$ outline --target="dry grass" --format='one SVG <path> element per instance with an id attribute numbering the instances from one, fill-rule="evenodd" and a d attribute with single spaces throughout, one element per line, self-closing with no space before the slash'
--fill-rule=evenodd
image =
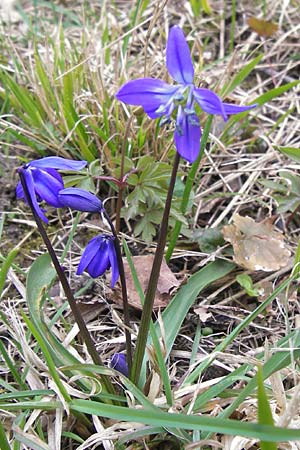
<path id="1" fill-rule="evenodd" d="M 237 2 L 234 51 L 229 51 L 232 8 L 229 2 L 211 1 L 212 14 L 194 17 L 188 1 L 151 1 L 143 13 L 137 16 L 135 24 L 130 23 L 131 2 L 122 0 L 113 2 L 56 2 L 54 11 L 42 4 L 35 8 L 31 2 L 22 2 L 23 18 L 33 18 L 37 33 L 33 37 L 25 20 L 2 25 L 2 66 L 13 73 L 16 58 L 23 63 L 25 85 L 40 95 L 47 111 L 52 132 L 64 119 L 56 115 L 45 99 L 35 73 L 33 40 L 37 43 L 44 62 L 52 67 L 55 59 L 44 32 L 58 45 L 60 31 L 57 19 L 63 19 L 66 48 L 71 53 L 74 47 L 80 55 L 75 65 L 68 53 L 68 69 L 53 81 L 59 86 L 64 73 L 82 69 L 84 76 L 75 88 L 75 101 L 82 114 L 100 121 L 103 117 L 103 103 L 107 96 L 111 98 L 123 81 L 144 76 L 152 76 L 167 79 L 164 56 L 165 41 L 169 27 L 176 23 L 186 30 L 196 67 L 196 84 L 204 83 L 218 91 L 260 51 L 265 55 L 254 71 L 226 100 L 245 105 L 269 90 L 299 79 L 300 51 L 299 5 L 297 1 L 271 1 L 264 3 L 265 10 L 264 18 L 278 24 L 279 31 L 270 38 L 261 37 L 247 26 L 247 16 L 262 18 L 262 3 Z M 217 228 L 229 222 L 234 214 L 248 215 L 260 222 L 277 214 L 272 189 L 261 185 L 260 180 L 278 181 L 282 170 L 296 173 L 300 165 L 277 151 L 277 145 L 300 148 L 299 117 L 300 108 L 299 86 L 295 86 L 258 109 L 253 119 L 229 130 L 221 120 L 215 119 L 210 135 L 210 143 L 197 174 L 198 183 L 195 187 L 193 215 L 189 216 L 190 228 L 193 232 L 203 228 Z M 269 347 L 299 326 L 300 308 L 297 287 L 292 284 L 289 289 L 280 294 L 267 311 L 246 328 L 224 352 L 214 353 L 216 345 L 264 299 L 248 297 L 237 283 L 235 272 L 203 291 L 185 321 L 171 354 L 169 372 L 175 400 L 174 413 L 189 405 L 188 412 L 193 412 L 193 405 L 198 395 L 217 383 L 244 363 L 257 364 L 257 354 L 263 350 L 265 363 L 270 357 Z M 35 152 L 23 143 L 7 137 L 7 130 L 12 129 L 31 139 L 36 133 L 20 117 L 6 109 L 4 104 L 0 121 L 3 167 L 1 185 L 5 219 L 0 251 L 5 256 L 14 245 L 20 247 L 20 253 L 8 273 L 6 286 L 2 293 L 1 310 L 7 322 L 0 323 L 0 332 L 8 354 L 29 389 L 52 389 L 51 398 L 62 399 L 32 336 L 28 332 L 20 311 L 27 313 L 25 275 L 31 262 L 40 254 L 44 252 L 28 210 L 14 200 L 10 206 L 5 199 L 14 192 L 14 168 L 25 154 L 35 157 Z M 24 441 L 22 448 L 48 448 L 52 450 L 96 448 L 113 449 L 117 440 L 129 441 L 129 436 L 138 431 L 147 435 L 147 427 L 136 423 L 103 421 L 93 416 L 93 431 L 71 416 L 65 417 L 59 408 L 50 414 L 39 410 L 32 410 L 22 418 L 22 425 L 18 426 L 18 412 L 2 411 L 1 416 L 6 429 L 11 428 L 16 440 Z M 81 296 L 83 311 L 102 358 L 107 361 L 112 353 L 124 348 L 125 340 L 122 313 L 113 302 L 113 294 L 103 281 L 95 281 Z M 299 371 L 295 361 L 269 378 L 271 408 L 276 426 L 299 428 Z M 49 323 L 60 307 L 62 311 L 51 329 L 69 350 L 83 362 L 90 362 L 88 354 L 78 338 L 78 330 L 66 312 L 63 293 L 56 284 L 44 308 L 45 321 Z M 231 257 L 224 247 L 208 253 L 193 243 L 190 248 L 183 237 L 173 255 L 172 264 L 182 279 L 214 259 Z M 100 160 L 108 175 L 113 166 L 109 156 L 109 140 L 119 144 L 133 109 L 123 106 L 118 108 L 112 99 L 107 112 L 112 136 L 106 141 L 95 135 Z M 193 368 L 211 354 L 215 358 L 210 368 L 198 382 L 188 386 L 181 385 L 190 366 L 197 323 L 213 330 L 209 336 L 202 335 Z M 258 440 L 214 434 L 210 439 L 184 444 L 184 448 L 256 449 Z M 90 220 L 79 226 L 79 238 L 71 246 L 65 263 L 77 290 L 84 287 L 88 279 L 80 281 L 72 275 L 88 233 L 99 229 L 99 225 Z M 171 136 L 169 131 L 161 128 L 157 142 L 153 143 L 156 125 L 145 119 L 142 125 L 148 141 L 143 150 L 154 153 L 158 160 L 166 160 Z M 276 222 L 293 254 L 297 246 L 299 229 L 299 216 L 298 212 L 277 215 Z M 74 220 L 63 218 L 59 222 L 54 218 L 51 223 L 50 235 L 57 254 L 61 254 Z M 255 288 L 263 286 L 272 291 L 288 274 L 293 266 L 292 258 L 289 266 L 273 273 L 251 272 Z M 246 421 L 257 421 L 257 399 L 251 395 L 240 404 L 234 413 L 234 418 Z M 74 129 L 66 133 L 63 140 L 54 133 L 52 142 L 48 135 L 44 142 L 49 152 L 68 155 Z M 216 416 L 236 399 L 234 394 L 225 398 L 216 397 L 200 410 Z M 123 235 L 134 251 L 151 252 L 155 244 L 147 245 L 123 228 Z M 67 390 L 73 397 L 89 396 L 79 390 L 75 379 L 70 380 L 62 370 L 60 375 Z M 4 392 L 11 381 L 10 369 L 2 359 L 0 379 Z M 140 128 L 138 110 L 129 127 L 130 141 L 135 144 Z M 83 439 L 79 446 L 67 435 L 61 440 L 62 431 L 72 431 Z M 133 338 L 138 331 L 139 312 L 132 312 Z M 300 443 L 278 443 L 278 449 L 300 449 Z M 138 448 L 128 443 L 119 449 L 147 448 L 146 439 L 139 441 Z M 165 398 L 158 389 L 154 405 L 165 406 Z M 114 192 L 104 187 L 112 212 L 114 204 Z M 100 388 L 94 380 L 89 380 L 92 393 Z M 194 310 L 199 306 L 203 308 L 205 321 Z M 109 38 L 105 43 L 101 38 L 108 26 Z M 127 36 L 128 42 L 126 54 L 121 51 Z M 136 400 L 127 391 L 129 405 Z M 74 14 L 83 27 L 72 22 Z M 244 385 L 241 380 L 234 388 L 241 389 Z M 172 439 L 171 432 L 160 439 Z M 167 448 L 176 448 L 173 440 Z"/>

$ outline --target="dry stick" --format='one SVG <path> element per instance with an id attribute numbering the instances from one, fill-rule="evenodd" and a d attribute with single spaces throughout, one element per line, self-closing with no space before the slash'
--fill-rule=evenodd
<path id="1" fill-rule="evenodd" d="M 136 346 L 136 350 L 134 356 L 131 377 L 132 381 L 137 384 L 140 376 L 140 373 L 144 357 L 149 330 L 155 295 L 157 288 L 158 280 L 161 266 L 164 254 L 168 228 L 168 222 L 172 199 L 179 164 L 180 156 L 177 151 L 175 157 L 165 207 L 160 229 L 156 251 L 149 280 L 147 291 L 145 297 L 140 326 Z"/>
<path id="2" fill-rule="evenodd" d="M 37 225 L 39 231 L 51 258 L 59 279 L 61 283 L 75 320 L 79 328 L 81 336 L 95 365 L 103 365 L 102 361 L 96 349 L 93 341 L 78 307 L 63 269 L 62 268 L 50 241 L 42 223 L 41 219 L 36 212 L 29 192 L 27 186 L 23 171 L 25 169 L 21 168 L 18 171 L 21 183 L 27 200 Z M 109 393 L 115 393 L 114 387 L 107 376 L 101 376 L 102 381 Z"/>
<path id="3" fill-rule="evenodd" d="M 124 321 L 125 327 L 126 349 L 126 358 L 128 366 L 129 374 L 132 366 L 132 346 L 130 328 L 130 320 L 128 299 L 127 292 L 126 284 L 126 280 L 123 261 L 121 251 L 120 242 L 115 228 L 110 218 L 104 209 L 102 214 L 108 223 L 111 229 L 111 231 L 114 237 L 114 244 L 117 256 L 121 284 L 123 305 Z"/>

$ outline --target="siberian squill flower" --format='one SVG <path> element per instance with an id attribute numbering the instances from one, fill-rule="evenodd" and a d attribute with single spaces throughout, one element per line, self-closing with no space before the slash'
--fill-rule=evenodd
<path id="1" fill-rule="evenodd" d="M 103 234 L 93 238 L 88 244 L 81 258 L 77 271 L 77 275 L 81 275 L 83 271 L 87 271 L 91 277 L 96 278 L 102 275 L 107 270 L 111 268 L 112 272 L 111 285 L 112 289 L 119 277 L 119 270 L 116 252 L 114 242 L 114 235 Z"/>
<path id="2" fill-rule="evenodd" d="M 228 115 L 236 114 L 253 108 L 257 105 L 245 106 L 239 106 L 222 102 L 219 96 L 209 89 L 198 88 L 193 84 L 194 76 L 194 70 L 188 45 L 183 32 L 179 26 L 173 26 L 170 31 L 167 43 L 166 54 L 166 63 L 170 76 L 179 84 L 171 85 L 161 80 L 152 78 L 141 78 L 129 81 L 120 88 L 116 95 L 117 99 L 128 104 L 142 106 L 150 118 L 162 118 L 161 124 L 169 122 L 172 116 L 176 117 L 176 124 L 174 137 L 177 151 L 183 158 L 192 163 L 197 159 L 200 149 L 201 130 L 199 120 L 195 108 L 196 102 L 204 112 L 211 114 L 220 114 L 226 122 Z"/>
<path id="3" fill-rule="evenodd" d="M 111 285 L 113 288 L 119 276 L 119 270 L 113 235 L 103 234 L 92 239 L 88 244 L 81 258 L 77 271 L 77 275 L 81 275 L 83 271 L 87 271 L 91 277 L 96 278 L 102 275 L 107 270 L 111 268 L 112 271 Z M 65 188 L 58 193 L 58 198 L 61 205 L 80 211 L 99 213 L 103 216 L 104 208 L 101 202 L 96 195 L 82 189 L 76 188 Z"/>
<path id="4" fill-rule="evenodd" d="M 59 207 L 63 206 L 58 199 L 58 192 L 64 188 L 63 180 L 58 170 L 67 171 L 75 171 L 80 170 L 86 166 L 87 162 L 85 161 L 75 161 L 53 156 L 54 157 L 47 157 L 29 162 L 17 170 L 23 173 L 30 197 L 36 213 L 47 224 L 48 220 L 40 206 L 40 202 L 44 201 L 50 205 L 55 207 Z M 16 189 L 16 194 L 18 199 L 24 199 L 28 204 L 28 201 L 24 192 L 21 182 L 18 182 Z"/>
<path id="5" fill-rule="evenodd" d="M 110 366 L 110 367 L 118 371 L 127 377 L 129 376 L 129 372 L 128 367 L 126 360 L 126 355 L 121 353 L 116 353 L 111 357 Z"/>
<path id="6" fill-rule="evenodd" d="M 61 205 L 77 210 L 77 211 L 94 212 L 102 213 L 104 210 L 103 204 L 98 197 L 91 193 L 83 189 L 70 187 L 71 188 L 66 188 L 59 191 L 58 195 L 58 199 Z"/>

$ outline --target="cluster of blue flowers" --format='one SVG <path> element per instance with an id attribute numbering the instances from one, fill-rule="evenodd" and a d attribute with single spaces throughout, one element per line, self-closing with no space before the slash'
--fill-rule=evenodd
<path id="1" fill-rule="evenodd" d="M 194 84 L 194 70 L 188 45 L 180 27 L 174 26 L 170 31 L 166 51 L 166 63 L 169 73 L 177 84 L 169 84 L 161 80 L 152 78 L 141 78 L 125 83 L 116 94 L 117 99 L 128 104 L 142 106 L 149 117 L 153 119 L 160 118 L 160 124 L 169 123 L 174 119 L 175 123 L 174 137 L 177 151 L 181 157 L 193 164 L 200 152 L 201 129 L 197 111 L 198 106 L 208 114 L 220 114 L 226 122 L 229 115 L 236 114 L 253 108 L 257 105 L 245 106 L 239 106 L 222 102 L 219 96 L 209 89 L 197 88 Z M 78 211 L 98 213 L 102 216 L 105 212 L 102 202 L 93 194 L 82 189 L 76 188 L 65 188 L 62 176 L 59 171 L 76 171 L 81 170 L 87 165 L 87 161 L 74 161 L 54 156 L 44 158 L 30 162 L 19 169 L 23 176 L 23 184 L 19 182 L 16 189 L 17 198 L 23 199 L 29 204 L 28 195 L 35 213 L 43 222 L 49 223 L 44 211 L 40 205 L 42 201 L 56 208 L 68 207 Z M 119 270 L 115 244 L 115 237 L 111 234 L 106 233 L 95 237 L 89 242 L 81 258 L 77 271 L 78 276 L 86 270 L 93 279 L 102 275 L 108 268 L 112 270 L 111 286 L 114 287 L 119 277 Z M 128 377 L 128 369 L 125 355 L 117 353 L 112 357 L 111 366 Z M 23 187 L 25 182 L 27 190 L 25 194 Z"/>
<path id="2" fill-rule="evenodd" d="M 57 208 L 65 207 L 69 207 L 78 211 L 90 212 L 102 214 L 104 210 L 102 203 L 95 195 L 82 189 L 76 188 L 64 188 L 63 178 L 57 170 L 66 171 L 82 170 L 86 165 L 87 161 L 74 161 L 58 157 L 45 157 L 45 158 L 33 161 L 25 165 L 19 169 L 23 174 L 33 207 L 37 215 L 46 223 L 48 222 L 45 212 L 40 206 L 40 202 L 44 201 L 48 204 Z M 119 271 L 114 243 L 114 236 L 107 234 L 102 234 L 92 239 L 87 246 L 82 256 L 76 273 L 80 275 L 86 270 L 91 277 L 95 278 L 102 275 L 107 270 L 111 268 L 112 272 L 111 286 L 114 287 L 119 277 Z M 22 184 L 19 182 L 16 189 L 17 198 L 23 199 L 28 203 Z"/>

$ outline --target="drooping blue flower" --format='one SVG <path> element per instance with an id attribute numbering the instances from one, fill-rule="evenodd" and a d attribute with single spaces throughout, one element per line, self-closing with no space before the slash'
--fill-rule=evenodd
<path id="1" fill-rule="evenodd" d="M 45 223 L 49 222 L 39 204 L 43 200 L 50 205 L 55 207 L 59 207 L 63 206 L 58 199 L 58 192 L 64 188 L 63 179 L 57 170 L 68 171 L 75 171 L 80 170 L 86 166 L 87 162 L 85 161 L 75 161 L 53 156 L 54 157 L 47 157 L 29 162 L 20 168 L 19 171 L 23 173 L 32 203 L 37 214 Z M 24 199 L 28 204 L 21 182 L 18 182 L 16 189 L 16 194 L 18 199 Z"/>
<path id="2" fill-rule="evenodd" d="M 114 286 L 119 277 L 119 270 L 116 252 L 114 242 L 114 235 L 103 234 L 93 238 L 88 244 L 81 258 L 77 271 L 77 275 L 83 274 L 83 271 L 87 271 L 91 277 L 96 278 L 102 275 L 107 270 L 111 268 L 112 272 L 111 287 L 115 287 Z"/>
<path id="3" fill-rule="evenodd" d="M 58 195 L 58 199 L 61 205 L 74 209 L 78 211 L 91 212 L 100 213 L 104 211 L 104 208 L 102 203 L 97 196 L 83 189 L 69 187 L 71 188 L 66 188 L 59 191 Z"/>
<path id="4" fill-rule="evenodd" d="M 171 85 L 159 79 L 143 78 L 129 81 L 120 88 L 116 95 L 117 99 L 128 104 L 142 106 L 150 118 L 161 118 L 161 124 L 170 121 L 172 114 L 176 115 L 176 125 L 174 137 L 177 151 L 183 158 L 192 163 L 197 159 L 200 149 L 201 130 L 199 120 L 195 110 L 195 102 L 206 112 L 210 114 L 220 114 L 226 122 L 228 115 L 236 114 L 253 108 L 257 105 L 245 106 L 239 106 L 222 102 L 219 96 L 209 89 L 198 88 L 193 84 L 194 70 L 188 45 L 183 32 L 179 26 L 173 26 L 170 31 L 166 51 L 166 65 L 171 76 L 179 84 Z"/>
<path id="5" fill-rule="evenodd" d="M 129 372 L 128 367 L 126 360 L 126 355 L 121 353 L 116 353 L 111 357 L 110 366 L 110 367 L 118 371 L 127 377 L 129 376 Z"/>

